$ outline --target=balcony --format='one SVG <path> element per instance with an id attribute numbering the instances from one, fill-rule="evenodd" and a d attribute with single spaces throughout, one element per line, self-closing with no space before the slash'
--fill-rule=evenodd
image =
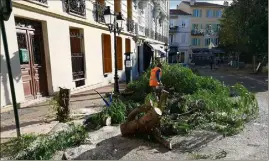
<path id="1" fill-rule="evenodd" d="M 36 1 L 40 3 L 47 4 L 47 1 L 49 0 L 34 0 L 32 1 Z"/>
<path id="2" fill-rule="evenodd" d="M 191 31 L 191 35 L 194 36 L 203 36 L 204 35 L 204 31 L 201 29 L 195 29 Z"/>
<path id="3" fill-rule="evenodd" d="M 129 18 L 127 18 L 127 24 L 126 22 L 127 27 L 127 31 L 133 33 L 134 31 L 135 25 L 134 20 L 133 20 Z"/>
<path id="4" fill-rule="evenodd" d="M 178 26 L 170 26 L 170 28 L 169 32 L 172 33 L 176 33 L 178 30 Z"/>
<path id="5" fill-rule="evenodd" d="M 155 39 L 155 35 L 153 30 L 151 30 L 150 38 L 153 39 Z"/>
<path id="6" fill-rule="evenodd" d="M 106 7 L 105 4 L 102 4 L 98 2 L 93 2 L 93 15 L 94 19 L 96 22 L 104 24 L 105 22 L 104 15 L 104 11 Z"/>
<path id="7" fill-rule="evenodd" d="M 145 35 L 146 37 L 150 37 L 150 32 L 149 28 L 145 28 Z"/>
<path id="8" fill-rule="evenodd" d="M 70 14 L 74 14 L 85 17 L 86 13 L 86 7 L 85 0 L 64 0 L 64 3 L 65 11 Z"/>

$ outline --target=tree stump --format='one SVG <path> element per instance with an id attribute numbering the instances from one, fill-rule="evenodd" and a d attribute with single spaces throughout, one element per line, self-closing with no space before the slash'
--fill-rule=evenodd
<path id="1" fill-rule="evenodd" d="M 166 147 L 170 149 L 172 149 L 171 143 L 170 142 L 165 140 L 160 134 L 159 128 L 160 124 L 160 120 L 163 112 L 165 109 L 165 105 L 169 92 L 162 90 L 160 100 L 158 103 L 158 109 L 157 107 L 153 107 L 153 103 L 150 99 L 149 103 L 143 105 L 135 109 L 129 114 L 126 122 L 122 124 L 121 123 L 120 129 L 123 137 L 124 136 L 128 136 L 136 134 L 148 134 L 153 135 L 156 140 Z M 136 120 L 136 116 L 143 112 L 145 112 L 144 116 Z"/>
<path id="2" fill-rule="evenodd" d="M 66 121 L 70 116 L 70 111 L 69 107 L 70 101 L 71 93 L 70 89 L 62 88 L 60 86 L 60 90 L 58 94 L 59 94 L 58 96 L 58 100 L 57 100 L 60 107 L 57 110 L 57 119 L 61 122 Z"/>

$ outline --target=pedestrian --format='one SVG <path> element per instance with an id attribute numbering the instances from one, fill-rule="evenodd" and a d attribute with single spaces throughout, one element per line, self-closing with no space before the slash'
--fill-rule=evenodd
<path id="1" fill-rule="evenodd" d="M 152 89 L 153 93 L 157 99 L 158 101 L 159 99 L 161 90 L 162 90 L 161 76 L 162 74 L 162 64 L 160 63 L 158 63 L 156 67 L 154 67 L 151 71 L 150 77 L 149 84 Z"/>
<path id="2" fill-rule="evenodd" d="M 213 62 L 214 64 L 213 56 L 210 56 L 210 61 L 209 59 L 210 63 L 210 67 L 212 71 L 213 69 Z"/>

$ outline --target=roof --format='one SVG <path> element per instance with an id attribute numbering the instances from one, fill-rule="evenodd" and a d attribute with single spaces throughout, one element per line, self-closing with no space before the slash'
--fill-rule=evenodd
<path id="1" fill-rule="evenodd" d="M 183 11 L 179 9 L 170 9 L 170 14 L 177 15 L 191 15 L 191 14 Z"/>
<path id="2" fill-rule="evenodd" d="M 193 6 L 198 7 L 224 7 L 224 5 L 217 4 L 205 2 L 195 2 Z M 185 1 L 181 1 L 184 3 L 188 5 L 190 5 L 190 2 Z"/>

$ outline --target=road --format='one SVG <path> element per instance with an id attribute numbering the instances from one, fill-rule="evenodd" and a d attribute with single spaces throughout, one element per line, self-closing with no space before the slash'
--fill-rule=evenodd
<path id="1" fill-rule="evenodd" d="M 268 80 L 268 76 L 259 76 L 251 74 L 229 74 L 217 71 L 212 71 L 206 68 L 199 68 L 201 75 L 210 76 L 219 80 L 224 83 L 228 85 L 233 85 L 238 82 L 243 84 L 247 88 L 251 91 L 255 93 L 259 106 L 259 117 L 255 120 L 247 124 L 243 132 L 238 135 L 232 137 L 228 137 L 216 142 L 211 143 L 200 152 L 211 153 L 220 149 L 225 150 L 228 154 L 225 160 L 239 160 L 243 159 L 252 160 L 268 160 L 268 82 L 265 80 Z"/>
<path id="2" fill-rule="evenodd" d="M 228 85 L 233 85 L 238 82 L 241 83 L 250 90 L 255 93 L 259 104 L 260 112 L 259 118 L 248 123 L 240 134 L 223 138 L 222 135 L 207 132 L 203 131 L 185 136 L 176 136 L 172 138 L 173 150 L 169 151 L 160 144 L 146 141 L 141 139 L 133 138 L 133 139 L 122 137 L 120 134 L 119 128 L 114 128 L 114 130 L 100 130 L 94 133 L 90 133 L 89 136 L 93 138 L 103 138 L 103 140 L 94 145 L 93 144 L 73 150 L 71 154 L 73 154 L 82 149 L 84 150 L 74 160 L 186 160 L 201 159 L 201 156 L 209 155 L 220 156 L 215 154 L 221 154 L 220 152 L 226 153 L 222 159 L 227 160 L 239 160 L 243 159 L 258 160 L 268 160 L 268 128 L 267 124 L 268 120 L 268 88 L 266 78 L 267 77 L 247 74 L 233 74 L 229 72 L 219 71 L 211 71 L 206 68 L 199 68 L 200 73 L 205 76 L 211 76 L 223 82 Z M 193 158 L 195 154 L 200 157 Z M 107 153 L 104 155 L 104 151 Z"/>

